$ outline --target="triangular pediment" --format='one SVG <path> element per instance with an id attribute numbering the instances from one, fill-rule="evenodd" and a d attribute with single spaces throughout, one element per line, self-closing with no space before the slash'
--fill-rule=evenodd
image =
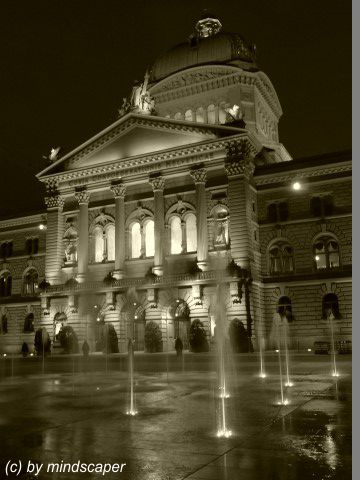
<path id="1" fill-rule="evenodd" d="M 166 151 L 193 144 L 204 142 L 236 133 L 236 129 L 228 127 L 213 126 L 182 121 L 177 121 L 159 117 L 129 114 L 71 152 L 58 160 L 38 175 L 38 177 L 70 170 L 120 161 L 124 159 Z"/>

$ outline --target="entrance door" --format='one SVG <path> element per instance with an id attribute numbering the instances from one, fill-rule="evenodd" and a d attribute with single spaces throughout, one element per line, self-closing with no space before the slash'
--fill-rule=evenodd
<path id="1" fill-rule="evenodd" d="M 187 319 L 180 319 L 174 321 L 175 338 L 179 337 L 182 341 L 183 345 L 183 349 L 189 349 L 189 337 L 190 321 Z"/>
<path id="2" fill-rule="evenodd" d="M 144 334 L 145 336 L 145 323 L 146 322 L 143 321 L 139 322 L 134 322 L 134 350 L 137 351 L 144 351 L 145 349 Z"/>

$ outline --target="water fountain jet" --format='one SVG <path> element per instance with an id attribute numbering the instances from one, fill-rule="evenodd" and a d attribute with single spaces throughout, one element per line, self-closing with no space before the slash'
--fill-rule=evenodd
<path id="1" fill-rule="evenodd" d="M 328 315 L 328 320 L 330 325 L 331 339 L 331 345 L 332 351 L 331 349 L 332 361 L 332 376 L 335 377 L 339 377 L 339 373 L 337 369 L 336 354 L 335 349 L 335 345 L 334 328 L 333 321 L 335 318 L 333 313 L 331 309 Z"/>
<path id="2" fill-rule="evenodd" d="M 134 347 L 132 338 L 130 338 L 128 344 L 128 367 L 130 386 L 130 403 L 129 408 L 126 413 L 127 415 L 134 416 L 138 413 L 136 410 L 135 406 L 134 385 Z"/>
<path id="3" fill-rule="evenodd" d="M 220 404 L 219 413 L 219 427 L 217 433 L 217 437 L 221 437 L 228 438 L 232 435 L 232 431 L 227 426 L 228 421 L 227 416 L 227 406 L 226 401 L 230 396 L 227 388 L 227 384 L 225 360 L 225 330 L 226 314 L 225 307 L 223 303 L 223 297 L 220 284 L 217 288 L 216 297 L 216 330 L 218 358 L 218 384 Z"/>
<path id="4" fill-rule="evenodd" d="M 276 330 L 277 343 L 278 349 L 277 347 L 276 351 L 278 354 L 279 371 L 280 387 L 280 401 L 276 403 L 279 405 L 288 405 L 289 401 L 285 398 L 284 394 L 283 375 L 282 369 L 281 346 L 281 331 L 280 333 L 281 325 L 281 318 L 279 314 L 276 314 L 274 318 L 274 322 Z"/>

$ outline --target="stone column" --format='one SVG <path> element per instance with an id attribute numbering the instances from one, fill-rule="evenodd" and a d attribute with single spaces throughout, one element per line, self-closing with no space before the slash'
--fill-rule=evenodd
<path id="1" fill-rule="evenodd" d="M 207 216 L 207 204 L 205 184 L 206 182 L 206 168 L 198 168 L 190 171 L 190 174 L 195 183 L 196 191 L 197 231 L 197 265 L 202 271 L 206 271 L 209 267 L 208 256 L 208 239 Z"/>
<path id="2" fill-rule="evenodd" d="M 77 191 L 76 190 L 74 195 L 79 204 L 78 229 L 79 234 L 78 251 L 78 271 L 77 280 L 81 283 L 85 281 L 87 273 L 88 265 L 89 242 L 88 241 L 89 236 L 88 219 L 88 205 L 90 197 L 89 192 L 85 189 Z"/>
<path id="3" fill-rule="evenodd" d="M 163 275 L 164 271 L 164 252 L 163 245 L 165 240 L 164 217 L 164 199 L 163 192 L 165 185 L 165 181 L 163 177 L 159 175 L 159 176 L 149 178 L 149 182 L 153 188 L 154 196 L 154 225 L 155 247 L 154 262 L 153 273 L 159 276 Z"/>
<path id="4" fill-rule="evenodd" d="M 115 268 L 113 272 L 113 278 L 120 279 L 124 278 L 125 272 L 124 273 L 125 253 L 125 202 L 126 186 L 123 184 L 114 184 L 110 187 L 115 197 Z"/>
<path id="5" fill-rule="evenodd" d="M 64 198 L 57 194 L 45 197 L 45 203 L 47 207 L 47 219 L 46 242 L 45 271 L 45 279 L 51 284 L 61 283 L 62 277 L 61 267 L 62 267 L 64 255 L 63 240 L 64 221 L 62 212 L 64 204 Z"/>
<path id="6" fill-rule="evenodd" d="M 243 268 L 250 269 L 253 260 L 252 235 L 253 229 L 251 219 L 251 214 L 252 204 L 250 196 L 250 180 L 253 174 L 255 168 L 252 159 L 248 156 L 245 142 L 240 144 L 236 144 L 229 147 L 227 157 L 225 163 L 225 168 L 228 178 L 228 202 L 230 217 L 230 229 L 231 253 L 232 257 L 236 264 Z"/>

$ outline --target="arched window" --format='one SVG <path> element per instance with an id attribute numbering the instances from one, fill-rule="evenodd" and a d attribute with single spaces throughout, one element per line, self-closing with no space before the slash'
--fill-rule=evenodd
<path id="1" fill-rule="evenodd" d="M 216 122 L 216 118 L 215 105 L 212 104 L 208 106 L 207 111 L 208 123 L 211 124 L 215 124 Z"/>
<path id="2" fill-rule="evenodd" d="M 175 112 L 174 119 L 177 120 L 182 120 L 183 118 L 183 114 L 181 112 L 177 112 L 176 114 Z"/>
<path id="3" fill-rule="evenodd" d="M 133 223 L 130 229 L 130 234 L 131 232 L 130 238 L 131 254 L 131 258 L 140 258 L 141 254 L 141 234 L 140 223 L 136 222 L 134 223 Z"/>
<path id="4" fill-rule="evenodd" d="M 193 121 L 193 115 L 191 110 L 190 109 L 186 111 L 185 114 L 185 120 L 188 121 Z"/>
<path id="5" fill-rule="evenodd" d="M 24 323 L 23 333 L 29 333 L 34 332 L 34 315 L 33 313 L 29 313 L 25 318 Z"/>
<path id="6" fill-rule="evenodd" d="M 221 124 L 225 124 L 227 121 L 227 114 L 226 109 L 225 111 L 226 105 L 223 103 L 221 103 L 219 107 L 219 123 Z"/>
<path id="7" fill-rule="evenodd" d="M 333 293 L 329 293 L 325 295 L 324 295 L 322 299 L 322 316 L 323 320 L 328 318 L 331 311 L 333 315 L 335 319 L 341 319 L 341 315 L 339 309 L 339 304 L 337 295 Z"/>
<path id="8" fill-rule="evenodd" d="M 36 270 L 35 269 L 31 269 L 29 270 L 28 270 L 24 277 L 23 289 L 23 293 L 26 295 L 36 295 L 38 286 L 38 274 Z"/>
<path id="9" fill-rule="evenodd" d="M 4 272 L 0 277 L 0 297 L 4 297 L 11 296 L 12 280 L 12 278 L 10 272 Z"/>
<path id="10" fill-rule="evenodd" d="M 7 334 L 8 332 L 8 320 L 6 315 L 2 315 L 1 319 L 0 328 L 0 334 Z"/>
<path id="11" fill-rule="evenodd" d="M 336 268 L 340 266 L 339 246 L 336 240 L 331 237 L 327 236 L 323 236 L 316 240 L 313 249 L 315 264 L 316 269 L 319 270 L 331 268 Z"/>
<path id="12" fill-rule="evenodd" d="M 229 242 L 229 232 L 228 215 L 228 211 L 226 207 L 222 205 L 218 205 L 215 209 L 213 214 L 214 222 L 213 243 L 215 248 L 217 247 L 219 248 L 227 246 Z"/>
<path id="13" fill-rule="evenodd" d="M 185 219 L 186 239 L 186 251 L 189 252 L 193 252 L 197 251 L 197 237 L 196 216 L 192 213 L 187 214 L 187 215 Z"/>
<path id="14" fill-rule="evenodd" d="M 95 227 L 93 232 L 94 254 L 94 261 L 98 263 L 98 262 L 102 262 L 104 259 L 104 237 L 102 228 L 100 226 L 96 226 L 98 227 Z"/>
<path id="15" fill-rule="evenodd" d="M 288 296 L 283 296 L 279 298 L 278 304 L 277 311 L 281 317 L 285 317 L 291 323 L 294 319 L 292 312 L 292 307 L 291 300 Z"/>
<path id="16" fill-rule="evenodd" d="M 148 220 L 145 225 L 145 255 L 146 257 L 150 257 L 154 256 L 155 250 L 154 228 L 154 221 L 152 220 Z"/>
<path id="17" fill-rule="evenodd" d="M 107 260 L 110 261 L 114 261 L 115 259 L 115 227 L 112 223 L 106 228 L 107 256 Z"/>
<path id="18" fill-rule="evenodd" d="M 204 115 L 204 109 L 201 107 L 199 107 L 196 111 L 196 122 L 200 123 L 204 123 L 205 120 Z"/>
<path id="19" fill-rule="evenodd" d="M 294 272 L 294 252 L 292 247 L 288 244 L 284 242 L 278 242 L 271 247 L 269 251 L 270 269 L 270 273 L 273 274 L 291 273 Z"/>
<path id="20" fill-rule="evenodd" d="M 170 240 L 171 246 L 170 250 L 171 254 L 178 254 L 182 253 L 182 232 L 181 221 L 180 217 L 176 216 L 173 216 L 170 220 Z"/>

